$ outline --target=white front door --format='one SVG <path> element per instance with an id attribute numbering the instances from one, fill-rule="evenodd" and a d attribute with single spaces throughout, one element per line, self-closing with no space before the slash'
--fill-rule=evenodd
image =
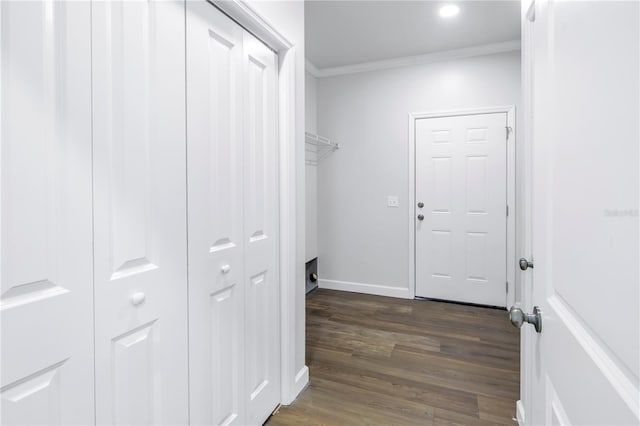
<path id="1" fill-rule="evenodd" d="M 242 88 L 244 83 L 242 63 L 243 29 L 206 1 L 189 1 L 187 5 L 187 100 L 189 113 L 187 119 L 189 250 L 190 418 L 192 423 L 214 425 L 245 424 L 244 381 L 244 289 L 243 186 L 243 116 Z"/>
<path id="2" fill-rule="evenodd" d="M 506 303 L 507 257 L 507 221 L 506 217 L 507 199 L 507 113 L 492 113 L 416 119 L 415 125 L 415 250 L 416 296 L 504 307 Z"/>
<path id="3" fill-rule="evenodd" d="M 32 424 L 51 425 L 90 424 L 94 422 L 93 369 L 93 302 L 91 184 L 91 49 L 90 4 L 81 2 L 1 2 L 1 125 L 2 131 L 1 154 L 1 276 L 0 316 L 2 342 L 0 371 L 1 425 Z"/>
<path id="4" fill-rule="evenodd" d="M 95 310 L 96 402 L 96 419 L 99 424 L 143 425 L 156 424 L 186 424 L 188 420 L 187 293 L 186 222 L 185 61 L 184 3 L 176 1 L 114 2 L 94 2 L 92 6 L 93 54 L 93 119 Z"/>
<path id="5" fill-rule="evenodd" d="M 533 61 L 533 137 L 532 141 L 533 205 L 533 268 L 522 273 L 533 276 L 533 297 L 525 299 L 524 308 L 531 313 L 534 305 L 541 308 L 542 328 L 540 335 L 525 323 L 521 331 L 528 334 L 523 352 L 523 377 L 531 379 L 532 391 L 524 402 L 524 423 L 539 425 L 637 425 L 640 421 L 640 391 L 639 236 L 638 213 L 639 200 L 640 32 L 640 4 L 636 2 L 565 2 L 536 0 L 534 21 L 524 23 L 533 27 L 533 50 L 524 51 Z"/>

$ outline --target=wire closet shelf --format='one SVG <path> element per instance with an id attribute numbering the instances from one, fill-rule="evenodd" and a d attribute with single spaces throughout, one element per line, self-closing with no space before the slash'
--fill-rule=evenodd
<path id="1" fill-rule="evenodd" d="M 329 139 L 310 132 L 305 132 L 305 161 L 307 165 L 317 166 L 320 162 L 333 152 L 339 149 L 340 145 L 334 142 Z"/>

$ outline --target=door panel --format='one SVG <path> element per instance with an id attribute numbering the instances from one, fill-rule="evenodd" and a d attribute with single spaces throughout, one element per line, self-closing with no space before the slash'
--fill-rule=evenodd
<path id="1" fill-rule="evenodd" d="M 91 106 L 90 5 L 84 3 L 39 2 L 2 2 L 0 6 L 2 67 L 1 76 L 2 145 L 1 149 L 2 215 L 0 314 L 2 340 L 0 390 L 2 424 L 88 424 L 93 422 L 93 349 L 92 334 L 93 306 L 91 212 Z"/>
<path id="2" fill-rule="evenodd" d="M 529 329 L 522 332 L 532 333 L 531 360 L 524 365 L 533 373 L 532 405 L 528 407 L 531 424 L 543 424 L 555 418 L 562 424 L 638 424 L 640 420 L 640 321 L 638 306 L 640 298 L 638 261 L 640 254 L 638 237 L 639 173 L 640 57 L 640 5 L 636 2 L 572 2 L 536 1 L 533 28 L 533 82 L 536 92 L 533 108 L 533 249 L 535 269 L 527 271 L 533 278 L 533 300 L 526 306 L 539 305 L 542 311 L 542 334 L 536 334 Z"/>
<path id="3" fill-rule="evenodd" d="M 189 229 L 191 421 L 200 424 L 262 424 L 276 406 L 280 398 L 278 286 L 276 264 L 276 221 L 277 217 L 275 111 L 275 54 L 207 2 L 188 2 L 187 7 L 187 56 Z"/>
<path id="4" fill-rule="evenodd" d="M 187 96 L 189 113 L 187 119 L 189 225 L 190 393 L 191 422 L 195 424 L 245 424 L 242 396 L 244 381 L 244 272 L 243 205 L 242 76 L 242 29 L 210 4 L 203 1 L 187 2 Z"/>
<path id="5" fill-rule="evenodd" d="M 247 416 L 247 424 L 263 424 L 280 400 L 280 342 L 279 311 L 279 280 L 277 268 L 277 207 L 276 106 L 276 55 L 258 40 L 245 31 L 243 56 L 245 100 L 244 115 L 244 144 L 246 151 L 244 158 L 244 174 L 245 178 L 244 193 L 245 214 L 244 229 L 245 256 L 246 322 L 245 330 L 246 342 L 245 356 Z"/>
<path id="6" fill-rule="evenodd" d="M 186 267 L 186 202 L 184 26 L 184 4 L 180 2 L 151 2 L 97 2 L 92 5 L 93 42 L 94 230 L 96 337 L 96 379 L 97 423 L 104 424 L 185 424 L 188 418 L 187 397 L 188 389 Z"/>
<path id="7" fill-rule="evenodd" d="M 416 203 L 423 202 L 425 207 L 415 207 L 415 215 L 424 214 L 424 221 L 416 220 L 416 296 L 500 306 L 506 306 L 506 173 L 506 113 L 495 113 L 419 119 L 416 123 Z"/>

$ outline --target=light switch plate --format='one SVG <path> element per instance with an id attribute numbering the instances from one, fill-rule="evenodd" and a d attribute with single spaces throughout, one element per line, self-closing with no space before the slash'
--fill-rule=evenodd
<path id="1" fill-rule="evenodd" d="M 388 204 L 387 202 L 388 207 L 399 207 L 399 200 L 398 196 L 388 196 Z"/>

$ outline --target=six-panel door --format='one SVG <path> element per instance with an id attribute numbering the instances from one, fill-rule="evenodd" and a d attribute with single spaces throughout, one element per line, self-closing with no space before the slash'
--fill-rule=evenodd
<path id="1" fill-rule="evenodd" d="M 2 214 L 0 322 L 2 339 L 0 371 L 1 423 L 6 425 L 25 424 L 93 424 L 93 304 L 91 194 L 91 119 L 90 4 L 81 2 L 1 2 L 1 65 L 2 157 L 1 193 Z"/>
<path id="2" fill-rule="evenodd" d="M 95 308 L 96 420 L 100 424 L 186 424 L 188 419 L 187 291 L 186 222 L 185 64 L 184 3 L 175 1 L 147 1 L 143 2 L 97 2 L 92 5 L 93 128 Z"/>
<path id="3" fill-rule="evenodd" d="M 423 214 L 424 220 L 416 219 L 416 296 L 497 306 L 506 306 L 506 198 L 507 194 L 506 129 L 506 113 L 494 113 L 418 119 L 416 123 L 415 153 L 416 187 L 416 203 L 424 203 L 423 207 L 415 206 L 416 217 Z"/>

